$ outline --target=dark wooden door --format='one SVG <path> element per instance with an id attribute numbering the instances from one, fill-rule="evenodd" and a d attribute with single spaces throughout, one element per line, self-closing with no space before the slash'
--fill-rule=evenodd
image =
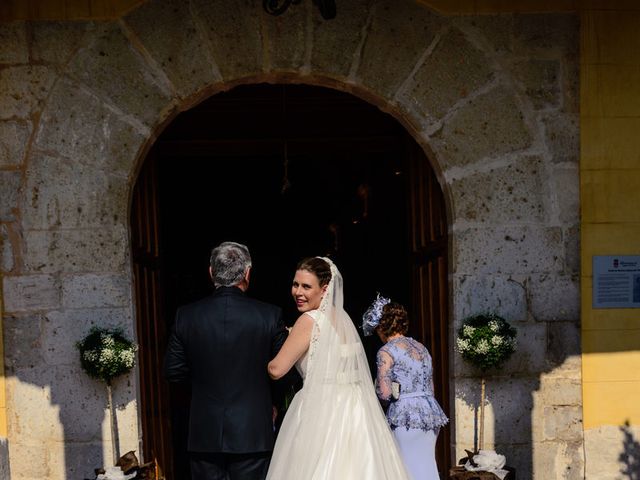
<path id="1" fill-rule="evenodd" d="M 409 217 L 412 281 L 412 335 L 423 343 L 430 351 L 433 361 L 433 377 L 436 397 L 448 417 L 451 412 L 449 402 L 448 345 L 448 226 L 442 190 L 424 153 L 414 141 L 407 141 L 409 169 Z M 447 426 L 441 430 L 438 440 L 436 454 L 441 477 L 446 479 L 450 464 L 450 428 Z"/>
<path id="2" fill-rule="evenodd" d="M 173 463 L 172 440 L 170 425 L 168 384 L 162 378 L 163 355 L 167 336 L 162 299 L 161 271 L 157 166 L 155 155 L 151 152 L 145 161 L 134 190 L 131 219 L 133 268 L 136 305 L 136 318 L 139 349 L 140 401 L 139 407 L 141 414 L 143 458 L 146 463 L 155 459 L 168 480 L 173 480 Z"/>

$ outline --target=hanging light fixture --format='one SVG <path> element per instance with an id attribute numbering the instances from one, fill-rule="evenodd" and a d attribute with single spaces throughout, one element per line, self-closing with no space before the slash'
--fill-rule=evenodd
<path id="1" fill-rule="evenodd" d="M 263 7 L 266 12 L 274 16 L 278 16 L 284 13 L 292 4 L 296 5 L 300 4 L 302 0 L 263 0 Z M 335 0 L 312 0 L 314 4 L 318 7 L 323 18 L 327 20 L 335 18 L 337 12 Z"/>

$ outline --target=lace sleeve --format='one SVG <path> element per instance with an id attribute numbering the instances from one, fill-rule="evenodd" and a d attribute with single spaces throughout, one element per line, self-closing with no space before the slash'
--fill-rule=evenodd
<path id="1" fill-rule="evenodd" d="M 391 355 L 382 349 L 380 349 L 377 354 L 377 373 L 376 392 L 379 399 L 386 403 L 390 401 L 392 394 L 392 375 L 393 359 Z"/>

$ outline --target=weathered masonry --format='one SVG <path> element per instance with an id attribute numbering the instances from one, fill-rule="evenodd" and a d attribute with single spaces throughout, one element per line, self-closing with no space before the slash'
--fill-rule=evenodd
<path id="1" fill-rule="evenodd" d="M 580 129 L 589 124 L 591 138 L 582 141 L 593 160 L 601 143 L 626 144 L 619 129 L 597 120 L 620 113 L 597 94 L 609 78 L 580 77 L 595 61 L 596 38 L 614 38 L 614 32 L 637 31 L 639 10 L 599 13 L 598 9 L 553 3 L 541 13 L 480 6 L 450 10 L 442 1 L 360 0 L 338 2 L 338 18 L 324 22 L 309 0 L 277 18 L 265 14 L 258 0 L 159 0 L 94 15 L 46 11 L 2 10 L 0 29 L 0 250 L 4 383 L 0 396 L 0 435 L 4 436 L 3 467 L 9 479 L 76 479 L 90 476 L 94 467 L 109 458 L 109 427 L 103 388 L 80 372 L 75 344 L 92 325 L 119 325 L 134 337 L 135 321 L 129 224 L 132 190 L 148 150 L 174 117 L 215 94 L 245 84 L 274 83 L 324 86 L 349 93 L 391 114 L 421 146 L 445 194 L 449 235 L 449 346 L 463 317 L 480 310 L 495 309 L 519 329 L 518 351 L 502 373 L 490 379 L 486 441 L 518 469 L 518 478 L 618 478 L 623 440 L 612 417 L 597 417 L 583 404 L 605 376 L 584 387 L 583 357 L 599 372 L 581 352 L 581 301 L 590 306 L 589 289 L 580 286 L 581 266 L 598 252 L 592 237 L 585 237 L 589 250 L 580 250 L 581 216 L 597 208 L 580 196 Z M 474 445 L 478 379 L 451 348 L 449 381 L 452 453 L 456 459 Z M 146 380 L 135 374 L 119 380 L 117 397 L 121 451 L 141 450 L 139 387 Z M 617 221 L 630 223 L 611 248 L 619 250 L 637 236 L 638 216 Z M 638 412 L 625 403 L 628 431 L 637 444 Z M 636 157 L 625 166 L 632 186 L 640 183 Z M 620 328 L 637 337 L 638 318 L 631 315 Z M 589 223 L 607 223 L 606 214 L 584 219 Z M 624 45 L 637 45 L 637 38 L 629 33 Z M 638 103 L 630 91 L 627 110 Z M 619 29 L 612 27 L 621 18 L 630 19 Z M 597 340 L 586 347 L 599 352 Z M 592 181 L 582 191 L 591 195 Z"/>

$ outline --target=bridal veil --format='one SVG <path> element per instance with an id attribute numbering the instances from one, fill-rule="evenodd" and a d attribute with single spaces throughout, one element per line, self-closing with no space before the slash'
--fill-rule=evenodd
<path id="1" fill-rule="evenodd" d="M 343 307 L 343 278 L 331 260 L 323 258 L 331 267 L 332 278 L 316 315 L 307 360 L 307 369 L 303 388 L 296 395 L 284 419 L 275 447 L 268 476 L 268 480 L 403 480 L 409 478 L 375 393 L 364 348 L 353 322 Z"/>

